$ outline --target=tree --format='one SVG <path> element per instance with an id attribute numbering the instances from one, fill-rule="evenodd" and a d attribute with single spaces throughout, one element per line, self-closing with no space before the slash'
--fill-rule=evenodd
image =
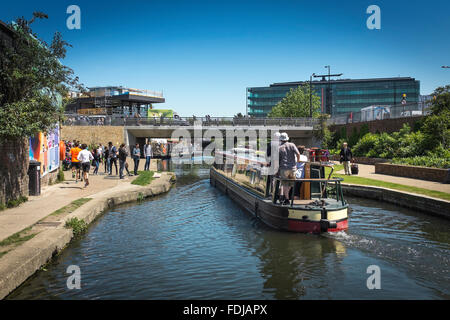
<path id="1" fill-rule="evenodd" d="M 9 141 L 19 140 L 40 132 L 45 132 L 62 119 L 64 107 L 63 102 L 70 88 L 83 89 L 71 69 L 60 62 L 66 55 L 66 48 L 71 46 L 62 39 L 61 33 L 56 32 L 50 45 L 33 33 L 31 26 L 37 19 L 48 19 L 47 15 L 40 12 L 35 12 L 32 19 L 27 20 L 23 17 L 16 19 L 16 23 L 8 25 L 15 33 L 11 44 L 0 42 L 0 140 Z"/>
<path id="2" fill-rule="evenodd" d="M 430 149 L 439 147 L 440 144 L 445 149 L 450 149 L 450 85 L 446 85 L 445 87 L 438 87 L 432 95 L 434 96 L 431 102 L 431 115 L 426 117 L 422 126 L 422 129 L 426 136 L 427 145 Z"/>
<path id="3" fill-rule="evenodd" d="M 332 134 L 328 127 L 327 120 L 329 119 L 329 115 L 327 114 L 321 114 L 318 116 L 319 122 L 319 126 L 318 124 L 314 130 L 314 136 L 321 141 L 321 147 L 325 149 L 331 148 L 332 146 L 333 135 Z"/>
<path id="4" fill-rule="evenodd" d="M 268 117 L 310 117 L 310 89 L 308 84 L 303 84 L 294 89 L 291 88 L 289 93 L 269 112 Z M 320 113 L 320 98 L 312 92 L 312 114 L 315 118 L 319 117 Z"/>

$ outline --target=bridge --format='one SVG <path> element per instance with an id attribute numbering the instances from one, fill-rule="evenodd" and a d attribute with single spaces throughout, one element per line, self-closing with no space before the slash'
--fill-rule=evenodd
<path id="1" fill-rule="evenodd" d="M 136 143 L 142 143 L 147 138 L 170 138 L 179 133 L 193 137 L 206 137 L 207 140 L 211 135 L 222 134 L 224 139 L 228 135 L 242 132 L 245 134 L 249 132 L 255 133 L 257 137 L 264 136 L 269 136 L 274 132 L 286 132 L 294 143 L 312 146 L 318 146 L 319 142 L 314 137 L 314 131 L 319 125 L 318 119 L 308 118 L 258 118 L 206 117 L 146 118 L 130 118 L 107 116 L 91 116 L 69 115 L 64 123 L 65 127 L 76 126 L 108 126 L 123 127 L 124 141 L 127 145 L 132 145 Z"/>

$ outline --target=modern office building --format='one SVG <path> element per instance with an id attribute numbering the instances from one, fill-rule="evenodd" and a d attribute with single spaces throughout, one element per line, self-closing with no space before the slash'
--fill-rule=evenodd
<path id="1" fill-rule="evenodd" d="M 393 78 L 353 79 L 326 80 L 312 81 L 311 84 L 314 92 L 320 99 L 322 113 L 327 113 L 333 115 L 358 111 L 362 108 L 373 105 L 387 105 L 391 106 L 401 104 L 403 96 L 405 93 L 407 103 L 416 103 L 419 101 L 420 89 L 420 82 L 411 77 L 397 77 Z M 294 89 L 303 84 L 310 85 L 310 81 L 293 82 L 275 83 L 267 87 L 255 87 L 247 88 L 247 115 L 254 117 L 265 117 L 278 102 L 282 100 L 291 89 Z"/>
<path id="2" fill-rule="evenodd" d="M 74 99 L 74 102 L 66 106 L 66 113 L 72 114 L 109 115 L 133 116 L 137 113 L 143 117 L 147 117 L 148 111 L 154 103 L 164 103 L 165 101 L 162 92 L 157 92 L 123 87 L 121 86 L 110 86 L 106 87 L 90 87 L 88 92 L 83 93 L 71 92 L 70 97 Z"/>

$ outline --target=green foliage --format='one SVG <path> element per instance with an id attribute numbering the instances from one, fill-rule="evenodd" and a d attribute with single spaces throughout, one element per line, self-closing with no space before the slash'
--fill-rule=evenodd
<path id="1" fill-rule="evenodd" d="M 450 156 L 450 85 L 435 89 L 434 98 L 431 103 L 432 114 L 414 123 L 413 131 L 407 123 L 398 131 L 390 134 L 386 133 L 369 133 L 367 123 L 361 126 L 359 134 L 354 130 L 348 140 L 350 146 L 354 145 L 352 149 L 354 156 L 360 156 L 392 159 L 396 163 L 443 168 L 449 168 Z M 339 134 L 334 134 L 333 143 L 338 150 L 347 136 L 346 128 L 342 127 Z M 329 153 L 333 153 L 334 149 Z"/>
<path id="2" fill-rule="evenodd" d="M 354 147 L 352 150 L 354 156 L 368 156 L 369 152 L 375 148 L 376 143 L 378 139 L 378 136 L 374 134 L 368 133 L 362 137 Z"/>
<path id="3" fill-rule="evenodd" d="M 75 87 L 81 89 L 78 83 L 78 78 L 74 77 L 71 69 L 61 64 L 60 60 L 64 59 L 66 54 L 66 47 L 70 45 L 63 40 L 60 33 L 56 32 L 50 45 L 33 33 L 30 25 L 37 19 L 47 19 L 46 15 L 38 12 L 33 14 L 33 18 L 29 21 L 22 18 L 16 19 L 16 23 L 9 26 L 15 30 L 15 36 L 11 44 L 1 41 L 0 48 L 0 140 L 14 139 L 32 136 L 39 132 L 45 132 L 57 123 L 63 116 L 62 97 L 65 97 L 68 90 Z"/>
<path id="4" fill-rule="evenodd" d="M 424 134 L 426 134 L 426 142 L 431 148 L 436 147 L 441 143 L 446 149 L 450 148 L 450 110 L 444 110 L 438 114 L 434 114 L 427 116 L 422 127 Z"/>
<path id="5" fill-rule="evenodd" d="M 34 237 L 37 233 L 25 235 L 23 234 L 29 233 L 30 230 L 31 232 L 31 227 L 29 227 L 17 233 L 16 233 L 5 239 L 1 241 L 0 242 L 0 246 L 18 245 L 29 240 Z"/>
<path id="6" fill-rule="evenodd" d="M 62 168 L 63 167 L 60 167 L 58 173 L 57 178 L 57 182 L 63 182 L 65 179 L 64 172 Z"/>
<path id="7" fill-rule="evenodd" d="M 403 164 L 417 166 L 431 167 L 447 169 L 450 168 L 450 157 L 445 158 L 437 156 L 438 155 L 431 155 L 426 156 L 421 156 L 402 158 L 394 158 L 391 163 L 399 164 Z"/>
<path id="8" fill-rule="evenodd" d="M 139 171 L 139 176 L 131 182 L 131 184 L 143 186 L 150 184 L 153 179 L 154 172 L 152 171 Z"/>
<path id="9" fill-rule="evenodd" d="M 28 199 L 26 196 L 21 196 L 15 199 L 11 199 L 6 202 L 6 204 L 2 203 L 0 203 L 0 211 L 1 211 L 7 208 L 12 208 L 16 207 L 25 202 L 29 200 Z"/>
<path id="10" fill-rule="evenodd" d="M 349 147 L 353 147 L 358 141 L 360 137 L 360 136 L 356 128 L 357 127 L 353 127 L 352 133 L 349 138 L 348 141 L 348 145 Z"/>
<path id="11" fill-rule="evenodd" d="M 446 149 L 450 149 L 450 85 L 446 85 L 445 87 L 438 87 L 433 94 L 434 98 L 431 102 L 431 115 L 427 116 L 424 121 L 421 129 L 426 136 L 426 144 L 431 148 L 435 148 L 441 144 Z"/>
<path id="12" fill-rule="evenodd" d="M 340 139 L 348 140 L 347 139 L 347 129 L 344 125 L 344 127 L 341 127 L 340 132 Z"/>
<path id="13" fill-rule="evenodd" d="M 86 222 L 84 220 L 74 217 L 67 221 L 66 222 L 65 227 L 68 228 L 72 228 L 74 236 L 78 236 L 86 232 L 88 226 Z"/>
<path id="14" fill-rule="evenodd" d="M 446 85 L 446 86 L 436 88 L 433 94 L 434 98 L 431 102 L 431 110 L 433 115 L 440 115 L 445 112 L 449 112 L 450 110 L 450 85 Z"/>
<path id="15" fill-rule="evenodd" d="M 78 199 L 73 201 L 69 204 L 53 212 L 51 215 L 55 215 L 68 214 L 74 211 L 85 203 L 93 199 L 91 198 L 80 198 Z"/>
<path id="16" fill-rule="evenodd" d="M 321 142 L 321 146 L 326 149 L 332 146 L 332 144 L 333 136 L 329 129 L 327 123 L 329 116 L 328 114 L 321 114 L 317 117 L 319 118 L 319 124 L 314 130 L 314 136 L 320 140 Z"/>
<path id="17" fill-rule="evenodd" d="M 270 117 L 310 117 L 310 91 L 309 84 L 304 84 L 294 89 L 291 88 L 289 93 L 274 107 L 272 109 L 268 115 Z M 313 90 L 312 95 L 312 113 L 313 117 L 319 117 L 320 113 L 320 100 Z"/>

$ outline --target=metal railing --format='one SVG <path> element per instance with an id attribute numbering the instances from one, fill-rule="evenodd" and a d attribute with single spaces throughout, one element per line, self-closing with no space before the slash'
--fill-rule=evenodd
<path id="1" fill-rule="evenodd" d="M 257 126 L 264 127 L 306 127 L 311 128 L 316 126 L 320 123 L 317 119 L 307 118 L 259 118 L 215 117 L 176 117 L 172 118 L 162 117 L 158 118 L 154 117 L 130 117 L 103 115 L 92 116 L 76 114 L 66 114 L 66 119 L 63 124 L 67 126 L 190 126 L 199 125 L 208 127 L 234 126 L 251 127 Z"/>
<path id="2" fill-rule="evenodd" d="M 367 110 L 364 110 L 356 112 L 351 112 L 343 114 L 339 114 L 332 117 L 327 121 L 328 125 L 336 125 L 352 123 L 365 122 L 377 120 L 400 118 L 410 117 L 421 116 L 429 114 L 429 106 L 427 102 L 421 102 L 417 103 L 409 103 L 401 105 L 389 106 L 375 106 L 372 108 L 363 108 Z"/>

